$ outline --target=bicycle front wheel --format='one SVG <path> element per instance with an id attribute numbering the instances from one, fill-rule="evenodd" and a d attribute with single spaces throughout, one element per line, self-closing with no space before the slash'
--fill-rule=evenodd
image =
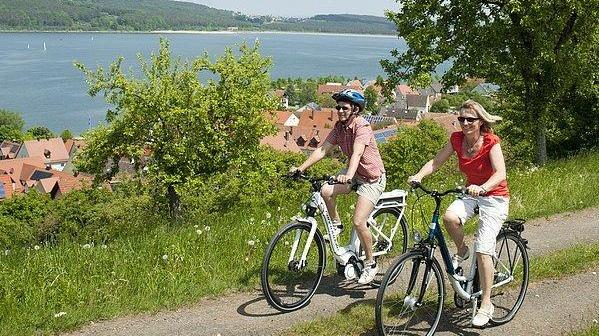
<path id="1" fill-rule="evenodd" d="M 387 271 L 378 290 L 375 308 L 376 327 L 380 335 L 433 335 L 441 317 L 444 300 L 444 284 L 440 267 L 435 258 L 427 262 L 424 253 L 417 251 L 403 254 Z"/>
<path id="2" fill-rule="evenodd" d="M 510 233 L 502 233 L 497 237 L 496 248 L 496 255 L 493 259 L 495 268 L 494 284 L 500 286 L 494 287 L 491 291 L 491 299 L 495 307 L 494 313 L 491 321 L 495 324 L 502 324 L 510 321 L 515 315 L 523 303 L 527 289 L 529 277 L 529 260 L 526 248 L 518 236 Z"/>
<path id="3" fill-rule="evenodd" d="M 307 305 L 314 294 L 321 280 L 325 265 L 325 256 L 324 241 L 321 233 L 317 230 L 310 245 L 306 246 L 311 226 L 306 223 L 294 221 L 281 229 L 274 237 L 267 248 L 263 261 L 261 276 L 262 291 L 268 303 L 275 308 L 284 312 L 295 311 Z M 304 262 L 302 255 L 307 247 L 308 251 Z"/>

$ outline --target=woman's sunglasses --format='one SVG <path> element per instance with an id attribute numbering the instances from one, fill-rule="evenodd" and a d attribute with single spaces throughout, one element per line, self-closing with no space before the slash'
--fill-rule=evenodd
<path id="1" fill-rule="evenodd" d="M 347 111 L 350 110 L 351 107 L 347 106 L 341 106 L 337 105 L 336 107 L 335 105 L 335 109 L 338 111 L 343 110 L 343 111 Z"/>
<path id="2" fill-rule="evenodd" d="M 473 117 L 457 117 L 458 121 L 463 124 L 466 121 L 468 121 L 468 123 L 472 123 L 481 118 Z"/>

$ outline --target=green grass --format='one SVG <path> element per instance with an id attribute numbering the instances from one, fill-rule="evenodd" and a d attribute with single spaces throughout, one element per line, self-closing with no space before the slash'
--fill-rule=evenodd
<path id="1" fill-rule="evenodd" d="M 8 254 L 0 253 L 0 335 L 52 334 L 58 331 L 73 329 L 90 320 L 107 319 L 132 313 L 158 311 L 196 302 L 203 297 L 221 295 L 234 291 L 259 289 L 259 273 L 264 250 L 269 240 L 280 227 L 299 211 L 300 202 L 282 198 L 280 208 L 253 207 L 216 216 L 209 220 L 172 227 L 160 227 L 140 235 L 115 239 L 104 248 L 98 245 L 86 249 L 80 244 L 71 243 L 11 250 Z M 510 172 L 509 181 L 512 194 L 512 217 L 530 218 L 599 205 L 597 194 L 599 189 L 599 152 L 551 163 L 540 170 L 522 170 Z M 345 223 L 350 224 L 349 207 L 352 197 L 341 201 L 341 213 Z M 367 309 L 369 314 L 355 313 L 359 316 L 372 316 L 371 308 L 358 306 L 348 310 L 347 315 L 356 309 Z M 333 271 L 329 253 L 328 270 Z M 329 334 L 338 333 L 330 327 Z M 425 210 L 429 221 L 430 212 Z"/>
<path id="2" fill-rule="evenodd" d="M 374 332 L 374 300 L 364 300 L 341 311 L 329 317 L 317 319 L 307 323 L 299 324 L 283 332 L 282 335 L 354 335 Z M 530 259 L 530 281 L 538 281 L 546 279 L 557 279 L 594 269 L 599 265 L 599 243 L 589 245 L 579 245 L 542 256 Z M 580 335 L 595 335 L 598 329 L 594 328 L 588 332 Z M 446 299 L 451 300 L 451 295 L 446 295 Z"/>
<path id="3" fill-rule="evenodd" d="M 595 325 L 586 330 L 577 332 L 576 333 L 572 333 L 571 336 L 599 336 L 599 324 L 598 326 L 596 321 L 595 323 L 594 321 Z"/>

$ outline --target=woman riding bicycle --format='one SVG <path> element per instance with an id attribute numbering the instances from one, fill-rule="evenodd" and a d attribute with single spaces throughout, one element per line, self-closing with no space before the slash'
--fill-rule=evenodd
<path id="1" fill-rule="evenodd" d="M 489 114 L 480 104 L 472 100 L 468 100 L 460 106 L 458 118 L 462 131 L 451 134 L 450 141 L 435 157 L 424 165 L 417 174 L 409 178 L 410 182 L 418 182 L 438 169 L 455 152 L 457 156 L 460 170 L 467 178 L 467 196 L 456 200 L 449 206 L 443 218 L 444 225 L 457 247 L 457 253 L 453 257 L 454 269 L 470 254 L 468 248 L 464 242 L 464 235 L 462 225 L 478 211 L 480 215 L 474 244 L 479 270 L 479 277 L 482 290 L 481 306 L 471 323 L 475 326 L 484 326 L 492 316 L 494 308 L 490 298 L 494 275 L 494 267 L 492 257 L 495 253 L 496 238 L 508 213 L 509 199 L 504 158 L 500 145 L 500 139 L 492 132 L 491 125 L 502 120 L 500 117 Z"/>
<path id="2" fill-rule="evenodd" d="M 331 96 L 336 101 L 339 120 L 322 145 L 316 149 L 300 167 L 290 169 L 290 173 L 294 173 L 298 170 L 302 172 L 323 158 L 334 148 L 338 146 L 349 159 L 348 166 L 335 179 L 342 184 L 326 184 L 322 187 L 321 192 L 338 234 L 342 226 L 339 215 L 336 209 L 336 195 L 350 193 L 352 189 L 348 182 L 358 185 L 357 191 L 358 197 L 353 218 L 353 224 L 365 252 L 366 257 L 362 274 L 358 281 L 361 285 L 370 283 L 378 272 L 378 268 L 373 258 L 372 239 L 370 231 L 366 225 L 366 221 L 384 190 L 386 182 L 384 166 L 375 141 L 373 131 L 369 124 L 360 114 L 364 109 L 366 101 L 362 94 L 355 90 L 347 89 Z"/>

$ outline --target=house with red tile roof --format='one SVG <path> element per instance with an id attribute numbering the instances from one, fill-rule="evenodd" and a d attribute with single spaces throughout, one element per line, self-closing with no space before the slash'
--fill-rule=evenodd
<path id="1" fill-rule="evenodd" d="M 274 95 L 279 99 L 279 108 L 283 108 L 285 109 L 289 108 L 289 100 L 286 92 L 282 89 L 279 89 L 274 91 Z"/>
<path id="2" fill-rule="evenodd" d="M 430 112 L 423 116 L 423 119 L 433 120 L 443 127 L 446 131 L 449 136 L 452 133 L 458 131 L 462 131 L 457 120 L 457 115 L 449 113 L 430 113 Z"/>
<path id="3" fill-rule="evenodd" d="M 61 138 L 52 138 L 50 139 L 44 139 L 25 141 L 18 152 L 15 158 L 36 157 L 40 157 L 44 158 L 44 163 L 53 169 L 62 171 L 69 159 L 69 154 L 66 148 L 65 144 Z"/>
<path id="4" fill-rule="evenodd" d="M 334 93 L 340 92 L 346 89 L 353 89 L 358 91 L 363 94 L 363 88 L 360 83 L 360 85 L 343 85 L 340 83 L 325 83 L 327 84 L 322 84 L 318 86 L 317 90 L 317 94 L 318 96 L 325 95 L 331 95 Z"/>
<path id="5" fill-rule="evenodd" d="M 347 87 L 351 87 L 360 88 L 361 91 L 363 91 L 365 87 L 363 85 L 361 81 L 357 79 L 356 79 L 349 81 L 346 85 Z"/>
<path id="6" fill-rule="evenodd" d="M 3 140 L 0 144 L 0 160 L 9 159 L 14 159 L 16 156 L 21 146 L 21 144 L 19 143 L 6 140 Z"/>

